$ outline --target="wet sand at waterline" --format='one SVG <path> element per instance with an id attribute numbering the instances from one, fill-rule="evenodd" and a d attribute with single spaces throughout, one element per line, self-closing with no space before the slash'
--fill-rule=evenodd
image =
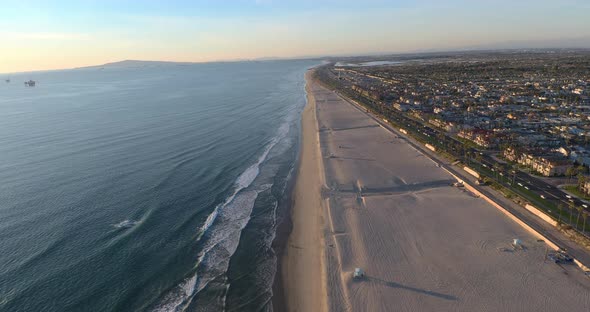
<path id="1" fill-rule="evenodd" d="M 287 305 L 290 311 L 401 311 L 588 311 L 590 307 L 590 281 L 576 266 L 555 264 L 545 259 L 548 246 L 482 199 L 461 188 L 452 187 L 453 178 L 428 158 L 416 150 L 403 139 L 383 128 L 375 121 L 334 93 L 313 82 L 308 74 L 308 105 L 303 116 L 303 135 L 301 161 L 294 196 L 295 204 L 292 209 L 293 229 L 283 261 L 283 273 Z M 366 272 L 365 279 L 355 280 L 351 275 L 357 266 Z M 522 241 L 523 250 L 512 250 L 511 243 L 516 237 Z M 321 154 L 321 162 L 315 162 Z"/>

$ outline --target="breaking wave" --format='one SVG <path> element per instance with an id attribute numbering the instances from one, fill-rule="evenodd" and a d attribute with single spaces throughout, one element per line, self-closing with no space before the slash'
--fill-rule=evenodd
<path id="1" fill-rule="evenodd" d="M 125 220 L 116 224 L 113 224 L 113 228 L 114 227 L 118 229 L 122 229 L 129 228 L 133 227 L 139 223 L 139 221 L 127 220 Z"/>
<path id="2" fill-rule="evenodd" d="M 222 203 L 216 206 L 199 230 L 198 240 L 203 246 L 194 267 L 194 274 L 188 277 L 166 294 L 151 311 L 160 312 L 184 311 L 192 302 L 194 297 L 212 281 L 226 273 L 231 257 L 237 249 L 242 231 L 249 221 L 258 194 L 271 188 L 273 184 L 264 184 L 254 188 L 250 188 L 260 172 L 260 167 L 267 159 L 271 151 L 277 144 L 287 137 L 294 115 L 289 118 L 281 125 L 276 136 L 268 143 L 255 163 L 249 167 L 235 180 L 233 193 Z"/>

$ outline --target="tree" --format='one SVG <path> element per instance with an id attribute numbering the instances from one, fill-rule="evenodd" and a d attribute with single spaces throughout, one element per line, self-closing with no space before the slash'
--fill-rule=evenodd
<path id="1" fill-rule="evenodd" d="M 471 151 L 468 149 L 464 147 L 464 151 L 465 155 L 466 163 L 471 164 Z"/>
<path id="2" fill-rule="evenodd" d="M 578 187 L 579 189 L 583 189 L 584 185 L 586 181 L 586 176 L 582 175 L 584 174 L 579 173 L 578 176 Z"/>
<path id="3" fill-rule="evenodd" d="M 575 167 L 571 166 L 567 168 L 566 173 L 566 174 L 569 178 L 569 183 L 571 183 L 571 178 L 572 180 L 573 175 L 577 174 L 576 173 Z"/>
<path id="4" fill-rule="evenodd" d="M 475 155 L 476 162 L 479 164 L 480 170 L 482 166 L 482 157 L 480 153 L 478 151 Z"/>
<path id="5" fill-rule="evenodd" d="M 501 169 L 501 166 L 497 163 L 495 162 L 492 167 L 494 172 L 494 175 L 497 181 L 499 181 L 499 173 Z"/>
<path id="6" fill-rule="evenodd" d="M 583 212 L 583 207 L 580 206 L 575 208 L 578 210 L 578 213 L 576 221 L 576 230 L 578 227 L 580 217 Z"/>
<path id="7" fill-rule="evenodd" d="M 518 171 L 518 167 L 515 165 L 513 165 L 512 172 L 513 175 L 512 180 L 512 184 L 513 186 L 515 182 L 515 178 Z"/>
<path id="8" fill-rule="evenodd" d="M 572 220 L 575 207 L 573 203 L 569 202 L 568 204 L 570 219 L 569 217 L 569 222 L 570 226 L 572 224 Z"/>

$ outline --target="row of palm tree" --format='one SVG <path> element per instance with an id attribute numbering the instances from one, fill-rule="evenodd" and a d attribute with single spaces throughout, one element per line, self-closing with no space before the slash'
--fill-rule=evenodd
<path id="1" fill-rule="evenodd" d="M 590 213 L 586 211 L 583 207 L 577 206 L 570 202 L 567 206 L 569 211 L 569 220 L 568 224 L 571 225 L 573 224 L 573 219 L 577 211 L 576 221 L 574 226 L 576 230 L 580 231 L 584 234 L 586 234 L 586 225 L 587 219 L 590 215 Z M 559 223 L 562 223 L 562 213 L 564 205 L 560 203 L 557 206 L 559 211 L 558 220 Z M 583 223 L 581 229 L 579 228 L 580 222 L 580 216 L 583 220 Z"/>

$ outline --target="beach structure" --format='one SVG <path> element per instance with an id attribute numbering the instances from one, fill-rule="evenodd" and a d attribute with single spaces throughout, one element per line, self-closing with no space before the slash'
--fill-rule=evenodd
<path id="1" fill-rule="evenodd" d="M 523 249 L 522 241 L 520 239 L 516 238 L 514 239 L 513 240 L 512 246 L 515 248 L 513 249 Z"/>
<path id="2" fill-rule="evenodd" d="M 358 279 L 363 278 L 365 275 L 364 271 L 360 268 L 355 268 L 353 275 L 353 278 Z"/>

